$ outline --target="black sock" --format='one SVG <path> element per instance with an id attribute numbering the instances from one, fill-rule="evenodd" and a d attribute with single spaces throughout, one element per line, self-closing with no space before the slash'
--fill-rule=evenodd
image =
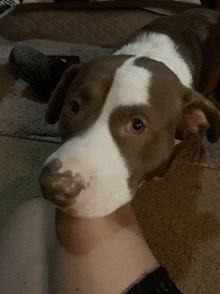
<path id="1" fill-rule="evenodd" d="M 156 293 L 165 294 L 182 294 L 171 280 L 165 268 L 163 267 L 159 267 L 154 271 L 146 275 L 146 277 L 142 279 L 139 283 L 135 284 L 126 294 L 158 294 Z"/>

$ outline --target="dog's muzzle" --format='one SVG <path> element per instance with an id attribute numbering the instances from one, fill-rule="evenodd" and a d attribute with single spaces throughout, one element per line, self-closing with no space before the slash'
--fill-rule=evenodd
<path id="1" fill-rule="evenodd" d="M 45 166 L 44 167 L 39 177 L 39 181 L 41 188 L 42 196 L 46 199 L 54 204 L 54 205 L 62 207 L 68 207 L 73 203 L 75 198 L 79 195 L 81 191 L 86 189 L 86 184 L 82 177 L 79 173 L 74 174 L 74 176 L 70 170 L 60 173 L 58 172 L 62 165 L 61 161 L 58 159 L 54 159 Z"/>

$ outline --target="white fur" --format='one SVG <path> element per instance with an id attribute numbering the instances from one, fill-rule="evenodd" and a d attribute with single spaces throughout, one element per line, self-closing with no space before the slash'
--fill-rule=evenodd
<path id="1" fill-rule="evenodd" d="M 98 121 L 91 130 L 81 137 L 75 137 L 71 139 L 58 149 L 52 156 L 48 158 L 47 162 L 54 158 L 58 158 L 62 161 L 63 165 L 59 171 L 61 173 L 67 170 L 71 170 L 73 174 L 79 173 L 83 178 L 86 183 L 90 185 L 84 190 L 75 199 L 74 205 L 66 209 L 63 209 L 63 211 L 80 218 L 90 218 L 101 217 L 109 214 L 121 206 L 130 201 L 132 197 L 128 188 L 127 183 L 129 176 L 128 171 L 122 157 L 117 148 L 112 138 L 107 124 Z"/>
<path id="2" fill-rule="evenodd" d="M 137 41 L 135 43 L 131 43 L 127 45 L 116 51 L 113 55 L 127 54 L 130 55 L 130 54 L 138 56 L 144 56 L 163 63 L 175 73 L 178 77 L 184 86 L 191 87 L 192 83 L 192 76 L 190 70 L 185 61 L 184 61 L 176 50 L 177 46 L 175 44 L 167 35 L 158 33 L 151 33 L 148 35 L 144 34 L 137 37 Z"/>
<path id="3" fill-rule="evenodd" d="M 133 65 L 135 61 L 138 57 L 132 57 L 127 60 L 121 67 L 117 69 L 113 83 L 110 91 L 108 97 L 107 104 L 109 105 L 111 102 L 111 108 L 115 107 L 119 105 L 127 105 L 144 104 L 149 103 L 149 99 L 148 90 L 150 85 L 150 81 L 152 74 L 147 70 L 143 68 Z"/>

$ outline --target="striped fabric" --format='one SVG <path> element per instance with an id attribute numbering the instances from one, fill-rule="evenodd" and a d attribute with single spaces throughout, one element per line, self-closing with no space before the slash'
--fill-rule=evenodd
<path id="1" fill-rule="evenodd" d="M 1 19 L 9 13 L 16 8 L 17 5 L 14 0 L 0 0 L 0 19 Z"/>
<path id="2" fill-rule="evenodd" d="M 13 0 L 4 0 L 0 1 L 0 7 L 6 6 L 15 7 L 16 5 L 15 1 Z"/>

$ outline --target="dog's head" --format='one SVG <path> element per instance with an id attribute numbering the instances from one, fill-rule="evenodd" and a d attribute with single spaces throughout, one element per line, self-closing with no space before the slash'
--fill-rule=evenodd
<path id="1" fill-rule="evenodd" d="M 188 132 L 200 133 L 200 129 L 206 132 L 209 142 L 216 142 L 220 134 L 220 115 L 216 108 L 200 94 L 182 85 L 176 76 L 164 64 L 149 59 L 125 55 L 104 58 L 85 64 L 72 65 L 65 73 L 51 96 L 46 114 L 46 122 L 53 124 L 59 120 L 60 135 L 64 143 L 59 149 L 48 158 L 40 176 L 40 182 L 43 196 L 65 212 L 80 218 L 90 218 L 101 217 L 109 214 L 132 199 L 138 186 L 145 179 L 163 175 L 170 164 L 175 150 L 175 138 L 182 140 L 186 137 Z"/>

